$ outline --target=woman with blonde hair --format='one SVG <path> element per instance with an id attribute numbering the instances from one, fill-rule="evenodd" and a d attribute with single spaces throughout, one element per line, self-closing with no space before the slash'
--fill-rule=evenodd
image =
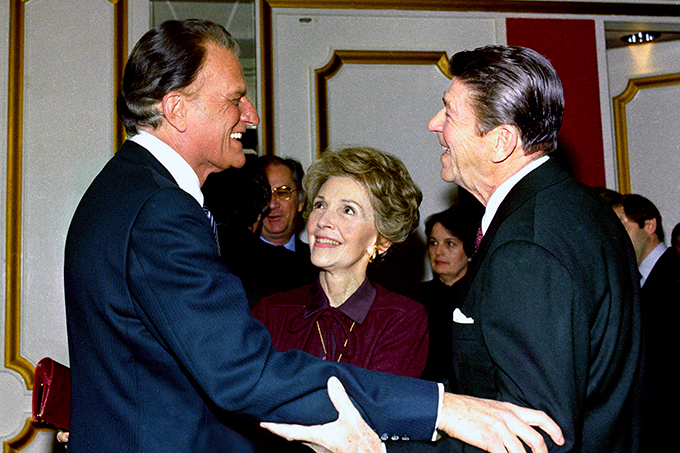
<path id="1" fill-rule="evenodd" d="M 253 316 L 265 324 L 272 335 L 272 343 L 278 350 L 300 349 L 329 361 L 341 361 L 372 370 L 420 378 L 427 359 L 428 341 L 426 312 L 421 305 L 369 281 L 366 276 L 368 266 L 387 252 L 390 247 L 404 241 L 418 226 L 422 193 L 412 180 L 403 163 L 392 155 L 367 147 L 349 147 L 333 151 L 328 151 L 307 170 L 303 183 L 309 201 L 306 216 L 312 263 L 320 269 L 316 284 L 266 297 L 253 309 Z"/>

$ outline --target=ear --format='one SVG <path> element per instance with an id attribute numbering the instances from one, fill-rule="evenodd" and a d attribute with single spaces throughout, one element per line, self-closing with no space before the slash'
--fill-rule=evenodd
<path id="1" fill-rule="evenodd" d="M 519 135 L 517 130 L 514 126 L 508 125 L 502 125 L 495 128 L 489 133 L 493 148 L 492 157 L 492 162 L 496 163 L 500 163 L 508 159 L 513 153 L 517 147 L 519 142 Z"/>
<path id="2" fill-rule="evenodd" d="M 380 236 L 376 242 L 375 246 L 380 254 L 384 253 L 391 247 L 392 243 L 388 240 Z"/>
<path id="3" fill-rule="evenodd" d="M 164 96 L 160 105 L 160 109 L 163 116 L 169 125 L 181 133 L 187 130 L 187 99 L 183 94 L 177 91 L 171 91 Z"/>
<path id="4" fill-rule="evenodd" d="M 645 232 L 649 235 L 655 234 L 657 229 L 657 220 L 654 218 L 650 219 L 645 220 L 644 227 Z"/>

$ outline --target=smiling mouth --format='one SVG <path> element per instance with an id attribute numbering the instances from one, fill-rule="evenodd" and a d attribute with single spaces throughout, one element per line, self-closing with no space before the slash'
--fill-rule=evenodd
<path id="1" fill-rule="evenodd" d="M 235 132 L 229 135 L 231 139 L 239 140 L 239 141 L 241 140 L 243 135 L 242 133 Z"/>
<path id="2" fill-rule="evenodd" d="M 325 238 L 316 238 L 316 243 L 322 244 L 335 245 L 340 245 L 340 242 L 331 239 Z"/>

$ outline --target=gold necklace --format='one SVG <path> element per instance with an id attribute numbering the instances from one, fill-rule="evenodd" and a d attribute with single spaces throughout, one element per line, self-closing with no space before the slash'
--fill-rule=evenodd
<path id="1" fill-rule="evenodd" d="M 323 336 L 320 329 L 320 326 L 317 319 L 316 324 L 317 330 L 319 335 L 323 351 L 324 351 L 324 357 L 328 356 L 327 350 L 325 344 Z M 356 322 L 353 322 L 348 332 L 352 332 L 354 326 L 355 326 Z M 346 348 L 346 347 L 348 343 L 349 337 L 345 340 L 343 347 L 343 349 Z M 340 361 L 342 357 L 342 353 L 338 356 L 337 362 L 341 362 Z"/>

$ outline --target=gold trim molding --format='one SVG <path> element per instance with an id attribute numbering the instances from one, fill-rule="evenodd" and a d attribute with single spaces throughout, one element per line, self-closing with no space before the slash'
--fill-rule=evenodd
<path id="1" fill-rule="evenodd" d="M 273 8 L 307 8 L 330 9 L 387 9 L 410 10 L 463 11 L 495 12 L 504 13 L 536 13 L 559 14 L 598 15 L 670 16 L 680 16 L 680 7 L 676 5 L 649 4 L 641 1 L 615 3 L 605 2 L 573 1 L 569 0 L 557 1 L 515 0 L 360 0 L 264 0 Z"/>
<path id="2" fill-rule="evenodd" d="M 451 78 L 448 68 L 448 59 L 445 52 L 409 51 L 369 51 L 347 50 L 337 50 L 325 66 L 315 71 L 316 114 L 317 130 L 317 158 L 329 146 L 328 129 L 328 81 L 337 74 L 343 64 L 369 64 L 376 65 L 380 64 L 419 65 L 435 65 L 446 77 Z"/>
<path id="3" fill-rule="evenodd" d="M 6 274 L 5 293 L 5 335 L 4 342 L 5 356 L 4 367 L 18 373 L 24 379 L 28 391 L 33 389 L 34 366 L 25 358 L 21 356 L 21 289 L 22 207 L 23 100 L 24 68 L 25 4 L 28 0 L 10 0 L 9 11 L 8 88 L 7 154 L 6 221 L 6 245 L 5 270 Z M 120 84 L 123 69 L 127 55 L 128 0 L 109 0 L 114 6 L 114 83 L 116 93 Z M 7 453 L 19 451 L 31 442 L 39 428 L 28 419 L 21 433 L 15 438 L 3 443 L 3 452 Z M 122 143 L 122 126 L 118 120 L 114 118 L 114 143 L 118 144 Z"/>
<path id="4" fill-rule="evenodd" d="M 19 452 L 32 443 L 39 431 L 54 431 L 51 429 L 39 425 L 31 419 L 26 419 L 25 425 L 20 433 L 14 438 L 4 443 L 3 448 L 3 453 L 17 453 Z"/>
<path id="5" fill-rule="evenodd" d="M 626 105 L 634 99 L 639 90 L 649 88 L 656 88 L 680 84 L 680 73 L 669 74 L 637 78 L 630 79 L 626 89 L 620 94 L 613 98 L 614 128 L 616 147 L 618 187 L 619 192 L 626 194 L 631 193 L 629 158 L 627 126 L 626 111 Z"/>
<path id="6" fill-rule="evenodd" d="M 261 87 L 262 140 L 261 147 L 263 154 L 274 153 L 275 146 L 274 139 L 275 134 L 273 69 L 272 8 L 344 9 L 371 9 L 452 11 L 471 12 L 524 13 L 547 14 L 566 14 L 584 16 L 603 16 L 680 17 L 680 5 L 650 4 L 640 1 L 634 1 L 623 3 L 572 1 L 500 0 L 325 0 L 260 0 L 260 28 L 261 72 L 259 79 Z"/>

